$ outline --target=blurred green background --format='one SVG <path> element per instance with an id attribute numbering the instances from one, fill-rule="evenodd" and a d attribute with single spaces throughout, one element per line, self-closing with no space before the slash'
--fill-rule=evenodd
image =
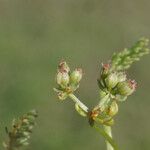
<path id="1" fill-rule="evenodd" d="M 61 0 L 0 0 L 0 144 L 6 137 L 4 128 L 11 123 L 12 119 L 34 108 L 39 111 L 39 117 L 37 121 L 37 125 L 32 136 L 30 147 L 25 149 L 29 150 L 89 150 L 94 149 L 105 150 L 105 144 L 103 138 L 87 125 L 87 120 L 78 115 L 74 109 L 74 105 L 70 99 L 63 102 L 59 102 L 53 90 L 55 86 L 55 77 L 57 64 L 62 59 L 67 60 L 72 68 L 79 67 L 83 67 L 85 74 L 77 94 L 88 106 L 93 107 L 98 101 L 98 89 L 96 81 L 99 75 L 100 67 L 101 62 L 106 62 L 110 59 L 113 52 L 121 50 L 125 47 L 129 47 L 142 36 L 150 37 L 150 21 L 149 17 L 150 11 L 150 1 L 146 0 Z M 150 97 L 150 81 L 149 77 L 150 71 L 150 56 L 145 56 L 141 61 L 133 65 L 128 74 L 130 78 L 135 78 L 138 82 L 139 87 L 134 95 L 130 97 L 127 102 L 120 104 L 120 110 L 119 114 L 116 118 L 116 124 L 113 128 L 113 134 L 121 150 L 150 150 L 150 102 L 148 97 Z M 3 149 L 1 145 L 0 149 Z"/>

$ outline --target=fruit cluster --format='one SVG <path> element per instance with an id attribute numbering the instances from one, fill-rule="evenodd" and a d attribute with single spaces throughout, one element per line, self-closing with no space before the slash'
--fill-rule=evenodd
<path id="1" fill-rule="evenodd" d="M 70 93 L 72 93 L 78 89 L 79 87 L 80 80 L 82 79 L 82 70 L 81 68 L 77 68 L 73 71 L 71 72 L 69 67 L 65 61 L 61 61 L 58 67 L 58 71 L 57 74 L 56 79 L 58 86 L 58 88 L 55 88 L 55 90 L 58 94 L 58 98 L 61 100 L 63 100 L 67 98 Z"/>

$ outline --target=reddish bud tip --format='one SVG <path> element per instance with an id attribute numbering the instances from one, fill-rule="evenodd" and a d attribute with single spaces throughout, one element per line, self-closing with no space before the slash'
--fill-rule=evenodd
<path id="1" fill-rule="evenodd" d="M 69 66 L 68 65 L 65 61 L 61 61 L 59 64 L 58 68 L 59 72 L 64 72 L 68 73 L 70 70 Z"/>
<path id="2" fill-rule="evenodd" d="M 102 63 L 102 66 L 104 70 L 109 70 L 110 68 L 110 64 L 109 63 L 105 64 Z"/>
<path id="3" fill-rule="evenodd" d="M 134 80 L 128 80 L 129 85 L 131 89 L 135 90 L 137 87 L 137 82 Z"/>

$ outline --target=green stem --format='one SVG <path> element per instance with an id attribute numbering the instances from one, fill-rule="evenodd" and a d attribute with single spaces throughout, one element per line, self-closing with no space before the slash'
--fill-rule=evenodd
<path id="1" fill-rule="evenodd" d="M 118 148 L 116 144 L 112 138 L 111 129 L 111 127 L 107 126 L 104 125 L 104 130 L 95 125 L 92 127 L 94 128 L 105 138 L 107 146 L 107 150 L 118 150 Z M 84 111 L 87 113 L 88 113 L 88 109 L 89 110 L 87 106 L 80 101 L 72 92 L 70 95 L 69 93 L 69 96 L 74 102 L 80 106 L 83 110 Z"/>
<path id="2" fill-rule="evenodd" d="M 69 97 L 76 103 L 87 113 L 88 113 L 88 107 L 79 100 L 75 95 L 71 93 L 70 95 L 69 93 Z"/>
<path id="3" fill-rule="evenodd" d="M 104 130 L 112 139 L 112 134 L 111 127 L 109 126 L 104 125 Z M 114 150 L 114 149 L 108 141 L 106 141 L 106 144 L 107 150 Z"/>
<path id="4" fill-rule="evenodd" d="M 98 125 L 94 125 L 93 128 L 95 128 L 97 132 L 101 134 L 105 139 L 107 143 L 107 150 L 119 150 L 118 147 L 115 142 L 110 135 L 110 131 L 111 131 L 110 129 L 108 134 L 108 128 L 106 132 L 106 129 L 105 131 L 97 126 Z M 111 129 L 111 127 L 107 126 L 108 127 Z"/>

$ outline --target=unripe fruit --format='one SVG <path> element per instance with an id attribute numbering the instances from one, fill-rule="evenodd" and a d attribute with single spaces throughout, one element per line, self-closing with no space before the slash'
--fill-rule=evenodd
<path id="1" fill-rule="evenodd" d="M 71 73 L 70 78 L 71 83 L 76 84 L 78 84 L 82 78 L 83 72 L 82 74 L 82 69 L 78 68 L 79 69 L 76 69 Z"/>
<path id="2" fill-rule="evenodd" d="M 135 91 L 137 84 L 134 80 L 129 80 L 122 82 L 118 83 L 117 87 L 118 93 L 118 94 L 126 96 L 130 95 Z"/>
<path id="3" fill-rule="evenodd" d="M 117 72 L 116 74 L 115 72 L 110 74 L 106 77 L 105 81 L 106 85 L 108 88 L 108 89 L 112 89 L 113 88 L 117 85 L 118 81 L 118 77 Z"/>
<path id="4" fill-rule="evenodd" d="M 122 82 L 126 80 L 127 78 L 125 73 L 123 72 L 119 72 L 118 75 L 118 82 Z"/>
<path id="5" fill-rule="evenodd" d="M 116 101 L 113 101 L 109 107 L 108 110 L 108 115 L 112 117 L 116 115 L 118 112 L 118 103 L 117 105 Z"/>
<path id="6" fill-rule="evenodd" d="M 67 72 L 58 72 L 57 77 L 56 81 L 57 79 L 57 84 L 58 84 L 62 87 L 66 87 L 68 85 L 70 78 L 69 80 L 69 76 Z"/>

